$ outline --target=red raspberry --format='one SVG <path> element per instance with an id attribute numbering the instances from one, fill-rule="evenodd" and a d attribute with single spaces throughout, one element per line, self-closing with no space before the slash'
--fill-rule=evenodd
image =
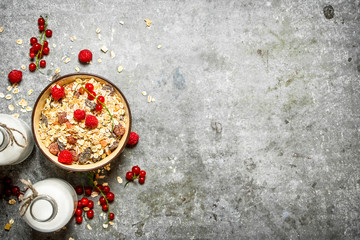
<path id="1" fill-rule="evenodd" d="M 74 111 L 74 116 L 75 120 L 80 121 L 84 119 L 85 119 L 86 115 L 86 114 L 85 110 L 82 110 L 78 109 Z"/>
<path id="2" fill-rule="evenodd" d="M 56 86 L 52 87 L 51 92 L 52 97 L 56 100 L 60 99 L 61 98 L 65 95 L 65 91 L 64 87 L 58 85 L 54 85 Z"/>
<path id="3" fill-rule="evenodd" d="M 92 59 L 92 54 L 90 50 L 86 49 L 82 50 L 79 53 L 78 57 L 80 62 L 85 63 L 89 63 Z"/>
<path id="4" fill-rule="evenodd" d="M 134 132 L 131 132 L 129 138 L 127 145 L 133 146 L 133 145 L 137 144 L 137 143 L 139 139 L 139 135 Z"/>
<path id="5" fill-rule="evenodd" d="M 64 150 L 59 153 L 58 160 L 59 162 L 64 164 L 71 165 L 73 161 L 73 157 L 70 151 L 68 150 Z"/>
<path id="6" fill-rule="evenodd" d="M 96 117 L 92 115 L 87 115 L 85 121 L 85 126 L 89 128 L 96 128 L 98 124 L 98 121 Z"/>
<path id="7" fill-rule="evenodd" d="M 11 83 L 17 83 L 21 81 L 22 77 L 22 72 L 17 70 L 12 70 L 8 75 L 8 77 Z"/>

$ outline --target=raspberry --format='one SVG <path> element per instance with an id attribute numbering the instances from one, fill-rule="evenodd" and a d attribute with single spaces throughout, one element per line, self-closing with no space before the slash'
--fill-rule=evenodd
<path id="1" fill-rule="evenodd" d="M 96 117 L 92 115 L 87 115 L 85 121 L 85 126 L 89 128 L 96 128 L 98 124 L 98 121 Z"/>
<path id="2" fill-rule="evenodd" d="M 131 146 L 136 145 L 139 139 L 139 135 L 134 132 L 131 132 L 129 138 L 129 139 L 127 144 Z"/>
<path id="3" fill-rule="evenodd" d="M 22 72 L 17 70 L 12 70 L 8 75 L 8 77 L 11 83 L 17 83 L 21 81 L 22 77 Z"/>
<path id="4" fill-rule="evenodd" d="M 51 94 L 54 99 L 57 100 L 61 98 L 65 95 L 65 91 L 64 87 L 57 85 L 55 85 L 51 90 Z"/>
<path id="5" fill-rule="evenodd" d="M 90 50 L 86 49 L 82 50 L 79 53 L 78 57 L 80 62 L 85 63 L 89 63 L 92 59 L 92 54 Z"/>
<path id="6" fill-rule="evenodd" d="M 75 120 L 80 121 L 84 119 L 85 119 L 86 115 L 86 114 L 85 110 L 82 110 L 78 109 L 74 111 L 74 116 Z"/>
<path id="7" fill-rule="evenodd" d="M 70 151 L 68 150 L 64 150 L 62 151 L 61 151 L 58 157 L 58 161 L 61 163 L 69 165 L 71 165 L 73 161 L 73 157 Z"/>

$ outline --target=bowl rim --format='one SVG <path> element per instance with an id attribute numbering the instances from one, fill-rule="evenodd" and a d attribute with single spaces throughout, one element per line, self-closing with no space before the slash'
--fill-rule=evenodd
<path id="1" fill-rule="evenodd" d="M 131 131 L 132 120 L 130 107 L 127 100 L 125 96 L 119 88 L 113 83 L 106 78 L 96 74 L 81 72 L 66 74 L 57 78 L 56 80 L 50 82 L 42 91 L 37 98 L 33 109 L 31 121 L 32 125 L 32 131 L 33 137 L 37 146 L 45 157 L 51 162 L 57 166 L 63 169 L 75 172 L 87 172 L 99 169 L 106 165 L 110 164 L 113 160 L 117 158 L 124 150 L 127 144 Z M 42 148 L 41 148 L 35 133 L 34 119 L 35 115 L 35 110 L 38 104 L 41 97 L 47 91 L 50 86 L 59 81 L 65 78 L 75 76 L 77 75 L 87 75 L 91 77 L 95 77 L 103 80 L 108 83 L 118 91 L 121 95 L 128 109 L 129 127 L 128 131 L 129 131 L 127 138 L 124 143 L 119 152 L 113 157 L 107 161 L 95 167 L 91 167 L 84 169 L 75 169 L 71 167 L 73 165 L 67 165 L 54 161 L 50 158 L 47 155 Z M 92 164 L 87 164 L 90 166 Z"/>

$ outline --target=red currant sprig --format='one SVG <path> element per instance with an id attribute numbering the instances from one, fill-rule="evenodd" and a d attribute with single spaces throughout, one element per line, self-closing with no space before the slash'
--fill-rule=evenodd
<path id="1" fill-rule="evenodd" d="M 136 179 L 138 179 L 140 185 L 145 183 L 145 179 L 146 173 L 145 171 L 140 169 L 140 167 L 136 166 L 134 166 L 133 165 L 131 173 L 130 171 L 126 173 L 126 179 L 128 180 L 124 187 L 124 188 L 126 187 L 128 183 L 132 182 Z"/>

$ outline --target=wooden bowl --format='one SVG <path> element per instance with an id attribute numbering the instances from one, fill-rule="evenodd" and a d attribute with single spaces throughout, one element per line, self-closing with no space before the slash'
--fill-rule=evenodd
<path id="1" fill-rule="evenodd" d="M 112 83 L 104 78 L 96 75 L 85 73 L 75 73 L 62 76 L 47 86 L 42 92 L 39 96 L 35 104 L 34 109 L 32 115 L 32 129 L 35 141 L 37 145 L 44 155 L 53 163 L 61 168 L 71 171 L 82 172 L 90 171 L 98 169 L 108 164 L 123 152 L 128 141 L 130 135 L 132 122 L 130 109 L 127 101 L 125 97 L 121 91 Z M 126 129 L 125 134 L 121 138 L 119 142 L 119 146 L 107 157 L 95 163 L 89 164 L 79 165 L 81 164 L 66 165 L 59 162 L 57 157 L 50 153 L 48 149 L 42 142 L 38 133 L 41 111 L 43 108 L 47 99 L 51 93 L 51 88 L 56 84 L 60 85 L 64 85 L 73 82 L 77 78 L 93 78 L 98 81 L 102 83 L 107 83 L 111 85 L 114 89 L 116 94 L 121 98 L 124 104 L 125 116 L 128 120 L 125 127 Z"/>

